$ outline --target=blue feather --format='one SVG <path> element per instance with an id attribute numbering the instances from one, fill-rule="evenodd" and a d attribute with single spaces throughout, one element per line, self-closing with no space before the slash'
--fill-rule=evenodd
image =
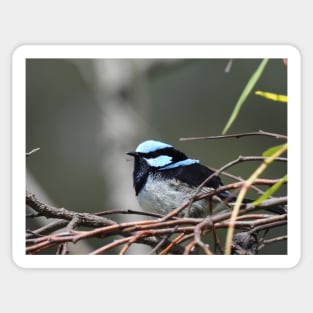
<path id="1" fill-rule="evenodd" d="M 170 166 L 171 164 L 172 157 L 166 155 L 162 155 L 155 158 L 145 158 L 145 159 L 150 166 L 155 167 L 159 167 Z"/>
<path id="2" fill-rule="evenodd" d="M 166 170 L 175 168 L 181 166 L 187 166 L 192 164 L 199 163 L 199 160 L 189 159 L 185 159 L 187 160 L 184 160 L 174 163 L 167 165 L 159 169 L 162 170 Z"/>
<path id="3" fill-rule="evenodd" d="M 173 146 L 159 141 L 151 140 L 147 140 L 138 145 L 136 152 L 143 153 L 150 153 L 161 149 L 168 148 L 172 148 Z"/>

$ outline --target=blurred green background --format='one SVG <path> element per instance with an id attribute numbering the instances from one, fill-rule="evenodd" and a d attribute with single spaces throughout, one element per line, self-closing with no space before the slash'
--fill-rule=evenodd
<path id="1" fill-rule="evenodd" d="M 142 140 L 157 139 L 171 144 L 207 166 L 218 168 L 241 155 L 247 156 L 259 155 L 270 146 L 283 143 L 272 138 L 262 136 L 217 140 L 180 142 L 179 138 L 186 137 L 220 135 L 244 87 L 261 60 L 257 59 L 235 59 L 229 72 L 224 72 L 229 60 L 221 59 L 156 60 L 147 59 L 28 59 L 26 65 L 26 133 L 27 151 L 40 146 L 40 150 L 27 159 L 27 189 L 36 194 L 38 198 L 52 205 L 82 212 L 93 212 L 119 208 L 128 209 L 139 209 L 132 185 L 133 161 L 124 152 L 135 149 Z M 287 106 L 283 103 L 270 101 L 252 94 L 248 98 L 238 118 L 228 133 L 248 132 L 262 130 L 276 133 L 287 134 Z M 255 89 L 287 95 L 287 71 L 281 59 L 271 59 Z M 247 162 L 229 169 L 232 174 L 247 178 L 257 166 L 256 162 Z M 277 162 L 264 173 L 263 177 L 278 178 L 286 174 L 286 164 Z M 268 246 L 262 253 L 286 253 L 286 242 Z M 85 253 L 91 250 L 89 246 L 75 245 L 76 253 Z M 136 246 L 129 253 L 145 253 Z M 89 243 L 95 247 L 104 243 L 96 240 Z M 286 186 L 276 194 L 281 195 L 286 194 Z M 276 229 L 277 234 L 284 233 L 285 229 Z M 136 216 L 130 216 L 131 220 L 143 218 Z M 225 183 L 232 181 L 223 177 Z M 125 221 L 126 216 L 122 216 L 120 221 Z M 43 217 L 37 222 L 45 222 Z M 34 224 L 27 224 L 31 229 Z"/>

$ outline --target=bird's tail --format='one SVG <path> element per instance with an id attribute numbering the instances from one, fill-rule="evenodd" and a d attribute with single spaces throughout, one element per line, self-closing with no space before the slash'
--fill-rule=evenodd
<path id="1" fill-rule="evenodd" d="M 281 206 L 274 206 L 272 207 L 268 207 L 264 208 L 264 210 L 280 215 L 285 214 L 287 213 L 287 209 Z M 222 192 L 222 193 L 218 195 L 225 201 L 230 202 L 235 202 L 237 199 L 237 197 L 226 192 Z M 241 201 L 245 204 L 251 203 L 255 200 L 253 200 L 246 198 Z"/>

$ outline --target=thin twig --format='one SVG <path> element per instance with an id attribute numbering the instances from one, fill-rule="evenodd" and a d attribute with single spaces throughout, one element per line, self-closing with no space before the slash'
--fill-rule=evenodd
<path id="1" fill-rule="evenodd" d="M 273 137 L 277 139 L 287 140 L 288 137 L 284 135 L 280 134 L 273 133 L 269 132 L 265 132 L 265 131 L 260 130 L 256 132 L 250 132 L 234 134 L 226 135 L 209 136 L 195 137 L 180 138 L 180 141 L 202 140 L 215 139 L 235 138 L 239 138 L 249 136 L 268 136 Z"/>
<path id="2" fill-rule="evenodd" d="M 237 181 L 241 181 L 241 182 L 245 180 L 242 177 L 234 175 L 224 171 L 223 171 L 218 175 L 223 175 L 227 177 L 231 178 Z M 250 187 L 252 188 L 250 189 L 253 189 L 257 194 L 261 195 L 265 193 L 266 192 L 262 190 L 254 185 Z M 213 168 L 211 166 L 211 170 L 215 171 L 214 172 L 218 170 L 219 169 Z"/>
<path id="3" fill-rule="evenodd" d="M 287 235 L 282 235 L 284 236 L 274 237 L 276 238 L 264 239 L 263 242 L 259 245 L 258 249 L 260 250 L 262 249 L 268 244 L 276 243 L 281 241 L 285 241 L 289 238 L 288 237 Z"/>
<path id="4" fill-rule="evenodd" d="M 163 237 L 157 244 L 155 247 L 153 247 L 149 253 L 149 254 L 153 254 L 157 252 L 155 251 L 159 251 L 157 250 L 160 249 L 163 245 L 164 247 L 165 242 L 168 241 L 168 237 Z M 170 242 L 169 243 L 170 245 Z"/>
<path id="5" fill-rule="evenodd" d="M 107 210 L 99 212 L 93 213 L 98 216 L 99 216 L 115 214 L 133 214 L 145 216 L 161 218 L 163 215 L 152 212 L 146 212 L 137 210 L 123 209 L 113 209 L 111 210 Z"/>
<path id="6" fill-rule="evenodd" d="M 225 73 L 229 73 L 232 67 L 234 59 L 229 59 L 229 60 L 224 70 Z"/>
<path id="7" fill-rule="evenodd" d="M 173 247 L 174 245 L 182 239 L 185 234 L 183 233 L 182 233 L 178 235 L 174 240 L 170 242 L 171 243 L 158 254 L 163 255 L 164 255 L 168 253 Z"/>
<path id="8" fill-rule="evenodd" d="M 34 153 L 40 150 L 40 148 L 36 148 L 32 149 L 30 152 L 26 152 L 26 157 L 28 157 Z"/>
<path id="9" fill-rule="evenodd" d="M 35 230 L 30 232 L 31 233 L 26 234 L 26 239 L 30 238 L 34 236 L 42 236 L 48 234 L 50 234 L 57 230 L 64 228 L 68 223 L 68 221 L 66 220 L 58 220 L 46 225 L 39 228 Z"/>

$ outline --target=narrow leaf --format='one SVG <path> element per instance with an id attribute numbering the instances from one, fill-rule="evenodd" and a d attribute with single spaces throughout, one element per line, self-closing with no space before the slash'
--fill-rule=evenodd
<path id="1" fill-rule="evenodd" d="M 233 123 L 237 117 L 243 104 L 251 92 L 257 82 L 261 76 L 269 60 L 270 59 L 264 59 L 260 64 L 254 73 L 253 73 L 244 89 L 241 94 L 239 98 L 227 123 L 225 127 L 222 132 L 222 134 L 225 134 Z"/>
<path id="2" fill-rule="evenodd" d="M 268 92 L 262 91 L 256 91 L 255 94 L 256 95 L 263 97 L 267 99 L 280 102 L 284 102 L 284 103 L 288 102 L 288 97 L 286 95 L 282 95 Z"/>
<path id="3" fill-rule="evenodd" d="M 275 146 L 274 146 L 264 151 L 262 155 L 265 157 L 269 157 L 276 153 L 276 152 L 284 146 L 284 144 L 279 145 Z"/>
<path id="4" fill-rule="evenodd" d="M 287 175 L 284 176 L 284 177 L 279 180 L 279 181 L 269 188 L 266 192 L 253 202 L 254 205 L 258 205 L 262 202 L 267 199 L 281 187 L 287 180 Z"/>

